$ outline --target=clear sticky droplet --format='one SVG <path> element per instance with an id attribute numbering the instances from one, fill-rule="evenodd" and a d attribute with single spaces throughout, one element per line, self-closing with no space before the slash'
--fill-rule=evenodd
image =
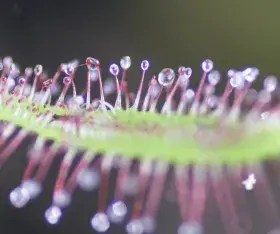
<path id="1" fill-rule="evenodd" d="M 143 60 L 141 63 L 141 68 L 144 72 L 145 71 L 149 68 L 150 65 L 148 60 Z"/>
<path id="2" fill-rule="evenodd" d="M 99 69 L 100 64 L 98 60 L 94 58 L 90 57 L 89 56 L 86 60 L 86 66 L 87 66 L 89 70 L 93 71 L 94 70 Z"/>
<path id="3" fill-rule="evenodd" d="M 40 76 L 42 74 L 43 70 L 43 66 L 39 64 L 40 65 L 36 65 L 34 69 L 34 72 L 35 76 Z"/>
<path id="4" fill-rule="evenodd" d="M 13 61 L 12 57 L 8 56 L 6 57 L 4 57 L 3 61 L 3 65 L 8 68 L 10 68 L 13 63 Z"/>
<path id="5" fill-rule="evenodd" d="M 109 68 L 110 73 L 114 76 L 117 76 L 119 73 L 119 68 L 117 64 L 111 64 Z"/>
<path id="6" fill-rule="evenodd" d="M 71 76 L 74 72 L 75 69 L 74 64 L 70 63 L 68 64 L 66 64 L 64 68 L 64 73 L 69 76 Z"/>
<path id="7" fill-rule="evenodd" d="M 48 223 L 52 225 L 53 225 L 57 224 L 60 220 L 62 215 L 62 212 L 60 208 L 56 206 L 50 206 L 45 212 L 45 218 Z"/>
<path id="8" fill-rule="evenodd" d="M 121 58 L 120 63 L 121 66 L 123 70 L 126 70 L 130 68 L 131 64 L 131 58 L 129 56 L 125 56 Z"/>
<path id="9" fill-rule="evenodd" d="M 209 72 L 213 69 L 214 65 L 214 62 L 212 60 L 208 59 L 207 59 L 203 61 L 201 66 L 203 71 L 205 72 Z"/>
<path id="10" fill-rule="evenodd" d="M 195 92 L 191 89 L 187 89 L 185 93 L 185 96 L 187 100 L 192 100 L 194 98 L 195 94 Z"/>
<path id="11" fill-rule="evenodd" d="M 29 193 L 27 189 L 20 187 L 18 187 L 11 191 L 9 198 L 12 205 L 17 208 L 22 208 L 30 201 L 30 197 Z"/>
<path id="12" fill-rule="evenodd" d="M 100 177 L 99 173 L 95 170 L 87 168 L 83 168 L 79 173 L 77 177 L 77 182 L 80 188 L 85 191 L 91 191 L 98 187 L 100 181 Z"/>
<path id="13" fill-rule="evenodd" d="M 203 234 L 203 230 L 202 226 L 198 223 L 191 223 L 187 222 L 182 224 L 181 224 L 178 229 L 178 234 Z"/>
<path id="14" fill-rule="evenodd" d="M 210 84 L 214 86 L 217 85 L 220 80 L 221 76 L 220 72 L 216 70 L 211 71 L 208 75 L 208 80 Z"/>
<path id="15" fill-rule="evenodd" d="M 41 193 L 42 189 L 41 183 L 40 183 L 37 181 L 33 179 L 29 179 L 24 181 L 23 182 L 21 186 L 21 187 L 27 190 L 29 194 L 30 198 L 30 199 L 34 199 L 37 198 L 40 193 Z"/>
<path id="16" fill-rule="evenodd" d="M 71 82 L 71 78 L 69 77 L 64 77 L 63 80 L 63 84 L 65 85 L 69 85 Z"/>
<path id="17" fill-rule="evenodd" d="M 65 190 L 64 189 L 60 189 L 56 191 L 55 190 L 53 197 L 53 203 L 57 206 L 63 208 L 69 206 L 71 202 L 72 198 L 71 199 L 71 194 Z"/>
<path id="18" fill-rule="evenodd" d="M 178 72 L 180 76 L 181 75 L 185 73 L 184 72 L 186 68 L 187 67 L 181 66 L 178 68 Z"/>
<path id="19" fill-rule="evenodd" d="M 110 227 L 110 225 L 107 215 L 104 213 L 99 213 L 95 214 L 91 221 L 91 224 L 92 228 L 98 232 L 103 233 L 107 231 Z"/>
<path id="20" fill-rule="evenodd" d="M 158 81 L 160 85 L 164 86 L 168 86 L 172 84 L 174 82 L 175 78 L 175 73 L 172 69 L 168 68 L 166 68 L 162 70 L 158 75 Z"/>
<path id="21" fill-rule="evenodd" d="M 250 68 L 246 68 L 243 72 L 242 70 L 242 73 L 246 81 L 251 82 L 252 82 L 256 79 L 259 74 L 259 70 L 257 68 L 253 68 L 249 67 Z"/>
<path id="22" fill-rule="evenodd" d="M 25 78 L 23 77 L 19 77 L 18 82 L 19 85 L 23 85 L 25 82 Z"/>
<path id="23" fill-rule="evenodd" d="M 182 74 L 178 76 L 179 81 L 179 85 L 183 88 L 188 84 L 189 80 L 189 78 L 184 74 Z"/>
<path id="24" fill-rule="evenodd" d="M 236 71 L 237 70 L 231 69 L 229 69 L 227 73 L 228 78 L 231 78 L 235 75 Z"/>
<path id="25" fill-rule="evenodd" d="M 211 97 L 208 97 L 206 101 L 208 106 L 211 108 L 213 108 L 217 106 L 218 102 L 218 100 L 219 100 L 217 96 L 213 95 L 209 96 Z"/>
<path id="26" fill-rule="evenodd" d="M 242 89 L 244 87 L 245 83 L 245 79 L 242 73 L 243 72 L 236 72 L 230 79 L 230 83 L 233 88 L 238 88 Z"/>
<path id="27" fill-rule="evenodd" d="M 121 223 L 124 219 L 127 213 L 127 207 L 123 201 L 114 201 L 109 207 L 107 213 L 109 218 L 111 222 L 116 223 Z"/>
<path id="28" fill-rule="evenodd" d="M 98 71 L 96 70 L 90 70 L 90 77 L 91 81 L 95 82 L 96 81 L 98 80 Z"/>
<path id="29" fill-rule="evenodd" d="M 271 92 L 275 91 L 276 87 L 277 89 L 278 82 L 277 78 L 274 76 L 269 76 L 265 78 L 264 83 L 264 85 L 263 83 L 265 89 L 267 92 Z"/>

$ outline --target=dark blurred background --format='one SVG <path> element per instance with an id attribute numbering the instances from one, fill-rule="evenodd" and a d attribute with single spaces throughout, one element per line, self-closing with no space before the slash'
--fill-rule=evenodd
<path id="1" fill-rule="evenodd" d="M 10 55 L 20 64 L 22 68 L 40 63 L 52 74 L 60 63 L 69 61 L 76 58 L 83 62 L 86 57 L 91 56 L 100 60 L 103 73 L 107 75 L 108 65 L 112 62 L 118 62 L 122 56 L 129 55 L 132 59 L 132 68 L 130 74 L 129 82 L 138 84 L 139 76 L 139 66 L 142 59 L 148 59 L 151 63 L 151 72 L 158 72 L 165 67 L 171 67 L 175 69 L 180 65 L 191 66 L 195 72 L 194 79 L 198 79 L 200 62 L 205 58 L 210 58 L 214 60 L 217 68 L 224 72 L 229 68 L 241 68 L 248 65 L 253 65 L 261 69 L 262 75 L 271 74 L 280 75 L 280 12 L 280 0 L 236 0 L 232 1 L 224 0 L 124 0 L 80 0 L 76 1 L 42 0 L 0 0 L 0 56 Z M 47 233 L 93 233 L 89 227 L 89 218 L 93 209 L 96 197 L 89 194 L 83 194 L 68 211 L 60 226 L 52 228 L 45 224 L 43 216 L 43 211 L 50 202 L 51 192 L 51 185 L 44 196 L 49 198 L 41 198 L 35 203 L 20 211 L 12 209 L 8 201 L 8 193 L 10 189 L 19 183 L 24 167 L 25 150 L 23 146 L 18 152 L 19 156 L 9 162 L 0 172 L 0 234 L 20 233 L 24 234 Z M 163 229 L 161 233 L 168 234 L 174 230 L 174 223 L 171 228 Z M 166 221 L 170 221 L 169 214 L 161 214 Z M 53 168 L 53 180 L 57 168 Z"/>

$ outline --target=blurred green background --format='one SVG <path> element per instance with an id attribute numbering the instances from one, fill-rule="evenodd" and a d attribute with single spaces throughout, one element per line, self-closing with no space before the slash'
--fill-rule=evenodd
<path id="1" fill-rule="evenodd" d="M 279 64 L 280 60 L 280 1 L 274 0 L 236 0 L 232 1 L 224 0 L 145 0 L 141 1 L 133 0 L 102 0 L 58 1 L 46 0 L 36 1 L 29 0 L 15 2 L 9 1 L 10 9 L 2 9 L 2 17 L 0 44 L 1 55 L 11 54 L 23 66 L 41 63 L 52 72 L 58 64 L 76 57 L 82 61 L 88 56 L 96 57 L 101 60 L 103 67 L 106 72 L 108 64 L 113 61 L 118 61 L 122 55 L 130 55 L 133 61 L 134 73 L 138 74 L 139 61 L 145 58 L 149 59 L 153 67 L 152 71 L 157 72 L 164 67 L 176 68 L 182 64 L 198 69 L 201 60 L 208 57 L 214 60 L 217 67 L 224 71 L 231 67 L 236 68 L 252 65 L 259 67 L 263 74 L 273 73 L 280 76 Z"/>

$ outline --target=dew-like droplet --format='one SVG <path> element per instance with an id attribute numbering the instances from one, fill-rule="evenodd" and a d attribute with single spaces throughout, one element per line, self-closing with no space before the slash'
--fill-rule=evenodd
<path id="1" fill-rule="evenodd" d="M 246 81 L 251 82 L 252 82 L 256 79 L 259 74 L 259 70 L 256 68 L 252 67 L 252 68 L 250 67 L 248 68 L 246 68 L 242 73 Z"/>
<path id="2" fill-rule="evenodd" d="M 149 68 L 150 65 L 148 60 L 143 60 L 141 63 L 141 68 L 144 72 L 145 71 Z"/>
<path id="3" fill-rule="evenodd" d="M 107 211 L 108 215 L 109 218 L 111 222 L 116 223 L 121 223 L 124 219 L 127 213 L 127 207 L 123 201 L 114 201 L 109 207 Z"/>
<path id="4" fill-rule="evenodd" d="M 34 71 L 35 76 L 40 76 L 42 74 L 43 70 L 43 66 L 39 64 L 35 66 Z"/>
<path id="5" fill-rule="evenodd" d="M 59 222 L 62 215 L 61 209 L 59 207 L 55 206 L 50 206 L 45 212 L 45 218 L 48 223 L 52 225 L 54 225 L 58 223 Z"/>
<path id="6" fill-rule="evenodd" d="M 91 191 L 98 187 L 100 181 L 100 177 L 99 173 L 95 170 L 87 168 L 83 168 L 79 173 L 77 177 L 77 183 L 82 190 L 87 191 Z"/>
<path id="7" fill-rule="evenodd" d="M 195 92 L 191 89 L 187 89 L 185 93 L 185 96 L 187 100 L 192 100 L 194 98 L 195 94 Z"/>
<path id="8" fill-rule="evenodd" d="M 75 69 L 74 64 L 70 63 L 69 64 L 65 64 L 62 68 L 63 72 L 68 76 L 71 76 L 73 73 Z"/>
<path id="9" fill-rule="evenodd" d="M 21 85 L 23 85 L 25 82 L 25 78 L 24 77 L 20 77 L 18 80 L 18 84 Z"/>
<path id="10" fill-rule="evenodd" d="M 178 68 L 178 71 L 179 75 L 183 75 L 186 68 L 187 67 L 181 66 Z"/>
<path id="11" fill-rule="evenodd" d="M 141 218 L 144 228 L 144 233 L 150 234 L 155 232 L 156 226 L 156 222 L 154 218 L 146 216 L 145 216 Z"/>
<path id="12" fill-rule="evenodd" d="M 221 76 L 220 72 L 216 70 L 212 70 L 208 75 L 208 80 L 210 84 L 214 86 L 217 85 L 217 84 L 220 80 Z"/>
<path id="13" fill-rule="evenodd" d="M 10 196 L 10 201 L 13 206 L 17 208 L 22 208 L 30 201 L 30 197 L 29 193 L 27 189 L 20 187 L 18 187 L 11 191 L 9 198 Z"/>
<path id="14" fill-rule="evenodd" d="M 274 76 L 269 76 L 265 78 L 264 83 L 264 85 L 263 83 L 265 89 L 267 92 L 271 92 L 275 91 L 276 87 L 277 89 L 278 82 L 277 78 Z"/>
<path id="15" fill-rule="evenodd" d="M 182 74 L 178 76 L 179 81 L 179 85 L 183 88 L 188 84 L 189 80 L 190 79 L 186 76 L 188 75 Z"/>
<path id="16" fill-rule="evenodd" d="M 126 70 L 130 68 L 131 64 L 131 58 L 129 56 L 125 56 L 121 58 L 120 63 L 121 66 L 123 70 Z"/>
<path id="17" fill-rule="evenodd" d="M 42 188 L 41 184 L 37 181 L 33 179 L 29 179 L 24 181 L 23 182 L 21 186 L 22 188 L 27 190 L 29 194 L 30 198 L 30 199 L 34 199 L 41 193 L 42 189 Z"/>
<path id="18" fill-rule="evenodd" d="M 86 60 L 86 65 L 90 71 L 92 71 L 98 69 L 99 69 L 100 64 L 98 60 L 94 58 L 90 57 L 89 56 Z"/>
<path id="19" fill-rule="evenodd" d="M 203 234 L 203 229 L 201 225 L 197 223 L 191 223 L 187 222 L 182 224 L 181 224 L 178 229 L 178 234 Z"/>
<path id="20" fill-rule="evenodd" d="M 13 61 L 12 57 L 8 56 L 6 57 L 4 57 L 3 61 L 3 65 L 8 68 L 10 68 L 13 63 Z"/>
<path id="21" fill-rule="evenodd" d="M 64 189 L 60 189 L 56 191 L 55 190 L 53 197 L 53 203 L 57 206 L 63 208 L 69 206 L 71 202 L 72 198 L 71 199 L 71 194 L 65 190 Z"/>
<path id="22" fill-rule="evenodd" d="M 69 85 L 71 82 L 71 78 L 69 77 L 64 77 L 63 80 L 63 84 L 65 85 Z"/>
<path id="23" fill-rule="evenodd" d="M 214 62 L 212 60 L 208 59 L 207 59 L 203 61 L 201 65 L 203 71 L 205 72 L 209 72 L 213 69 L 214 65 Z"/>
<path id="24" fill-rule="evenodd" d="M 110 73 L 114 76 L 118 76 L 119 72 L 119 68 L 117 64 L 111 64 L 109 68 Z"/>
<path id="25" fill-rule="evenodd" d="M 98 71 L 96 70 L 90 70 L 90 80 L 94 82 L 98 80 Z"/>
<path id="26" fill-rule="evenodd" d="M 158 80 L 159 84 L 163 86 L 167 86 L 171 85 L 174 81 L 175 77 L 175 72 L 170 68 L 164 68 L 158 75 Z"/>
<path id="27" fill-rule="evenodd" d="M 110 227 L 110 225 L 107 215 L 104 213 L 98 213 L 96 214 L 95 214 L 93 218 L 91 220 L 91 224 L 92 228 L 98 232 L 102 233 L 107 231 Z"/>
<path id="28" fill-rule="evenodd" d="M 237 70 L 231 69 L 229 69 L 227 73 L 228 78 L 231 78 L 235 75 L 236 71 Z"/>
<path id="29" fill-rule="evenodd" d="M 211 97 L 208 97 L 206 101 L 208 106 L 211 108 L 213 108 L 217 106 L 218 102 L 218 100 L 219 100 L 217 96 L 213 95 L 209 96 Z"/>
<path id="30" fill-rule="evenodd" d="M 230 83 L 233 88 L 237 88 L 241 89 L 243 88 L 245 84 L 245 80 L 243 75 L 242 72 L 236 72 L 230 79 Z"/>
<path id="31" fill-rule="evenodd" d="M 126 232 L 129 234 L 140 234 L 144 233 L 144 226 L 140 219 L 134 219 L 136 220 L 132 220 L 127 224 L 126 228 Z"/>

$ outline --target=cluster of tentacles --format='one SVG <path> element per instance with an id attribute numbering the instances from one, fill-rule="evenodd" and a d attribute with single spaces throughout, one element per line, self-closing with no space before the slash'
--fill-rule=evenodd
<path id="1" fill-rule="evenodd" d="M 110 65 L 109 71 L 113 79 L 102 82 L 99 61 L 93 58 L 87 58 L 85 64 L 79 64 L 76 60 L 60 65 L 56 73 L 50 78 L 45 74 L 41 65 L 36 65 L 34 69 L 26 68 L 23 76 L 10 57 L 5 57 L 1 63 L 2 72 L 0 80 L 0 101 L 1 137 L 0 164 L 3 165 L 13 154 L 24 139 L 31 136 L 35 140 L 28 154 L 27 165 L 20 185 L 10 192 L 10 201 L 15 207 L 21 208 L 41 194 L 43 182 L 54 159 L 58 156 L 63 157 L 53 191 L 52 203 L 46 211 L 44 216 L 49 224 L 57 224 L 62 217 L 62 213 L 70 204 L 76 187 L 86 191 L 98 190 L 98 211 L 90 218 L 90 223 L 96 232 L 107 232 L 111 224 L 125 224 L 126 233 L 132 234 L 153 233 L 157 229 L 156 221 L 157 213 L 164 195 L 168 175 L 169 173 L 175 186 L 171 192 L 176 192 L 181 218 L 181 224 L 178 228 L 178 234 L 200 234 L 206 232 L 203 223 L 208 193 L 213 193 L 218 205 L 226 233 L 234 234 L 251 233 L 252 223 L 246 202 L 246 190 L 252 190 L 260 209 L 270 217 L 270 223 L 266 229 L 267 232 L 277 228 L 279 217 L 262 164 L 251 164 L 249 157 L 247 163 L 227 166 L 210 162 L 216 160 L 203 156 L 209 152 L 212 156 L 214 147 L 231 146 L 249 132 L 255 133 L 257 124 L 262 129 L 278 127 L 280 110 L 275 94 L 277 88 L 277 79 L 273 76 L 264 78 L 264 87 L 259 93 L 250 87 L 259 74 L 258 68 L 250 67 L 244 70 L 229 70 L 224 91 L 219 96 L 215 91 L 222 75 L 217 70 L 213 70 L 214 63 L 208 59 L 202 62 L 201 66 L 203 73 L 196 90 L 190 89 L 189 85 L 193 69 L 181 66 L 176 72 L 170 68 L 163 69 L 158 75 L 151 78 L 144 94 L 145 75 L 150 66 L 147 60 L 142 61 L 141 66 L 142 74 L 139 87 L 135 95 L 129 92 L 125 74 L 132 64 L 129 56 L 121 58 L 120 67 L 116 64 Z M 86 88 L 80 93 L 76 90 L 75 72 L 83 67 L 87 67 Z M 109 178 L 113 172 L 115 177 L 113 197 L 108 194 Z M 93 82 L 98 82 L 100 90 L 98 99 L 91 94 Z M 263 147 L 270 155 L 280 147 Z M 114 104 L 106 100 L 109 95 L 116 96 Z M 238 154 L 239 147 L 233 147 L 233 155 Z M 130 197 L 134 198 L 132 203 L 124 203 Z M 248 144 L 246 149 L 243 145 L 243 153 L 247 148 L 257 147 Z M 80 161 L 73 166 L 74 161 L 78 156 Z M 163 96 L 164 105 L 158 104 Z M 253 158 L 252 152 L 246 154 Z"/>

